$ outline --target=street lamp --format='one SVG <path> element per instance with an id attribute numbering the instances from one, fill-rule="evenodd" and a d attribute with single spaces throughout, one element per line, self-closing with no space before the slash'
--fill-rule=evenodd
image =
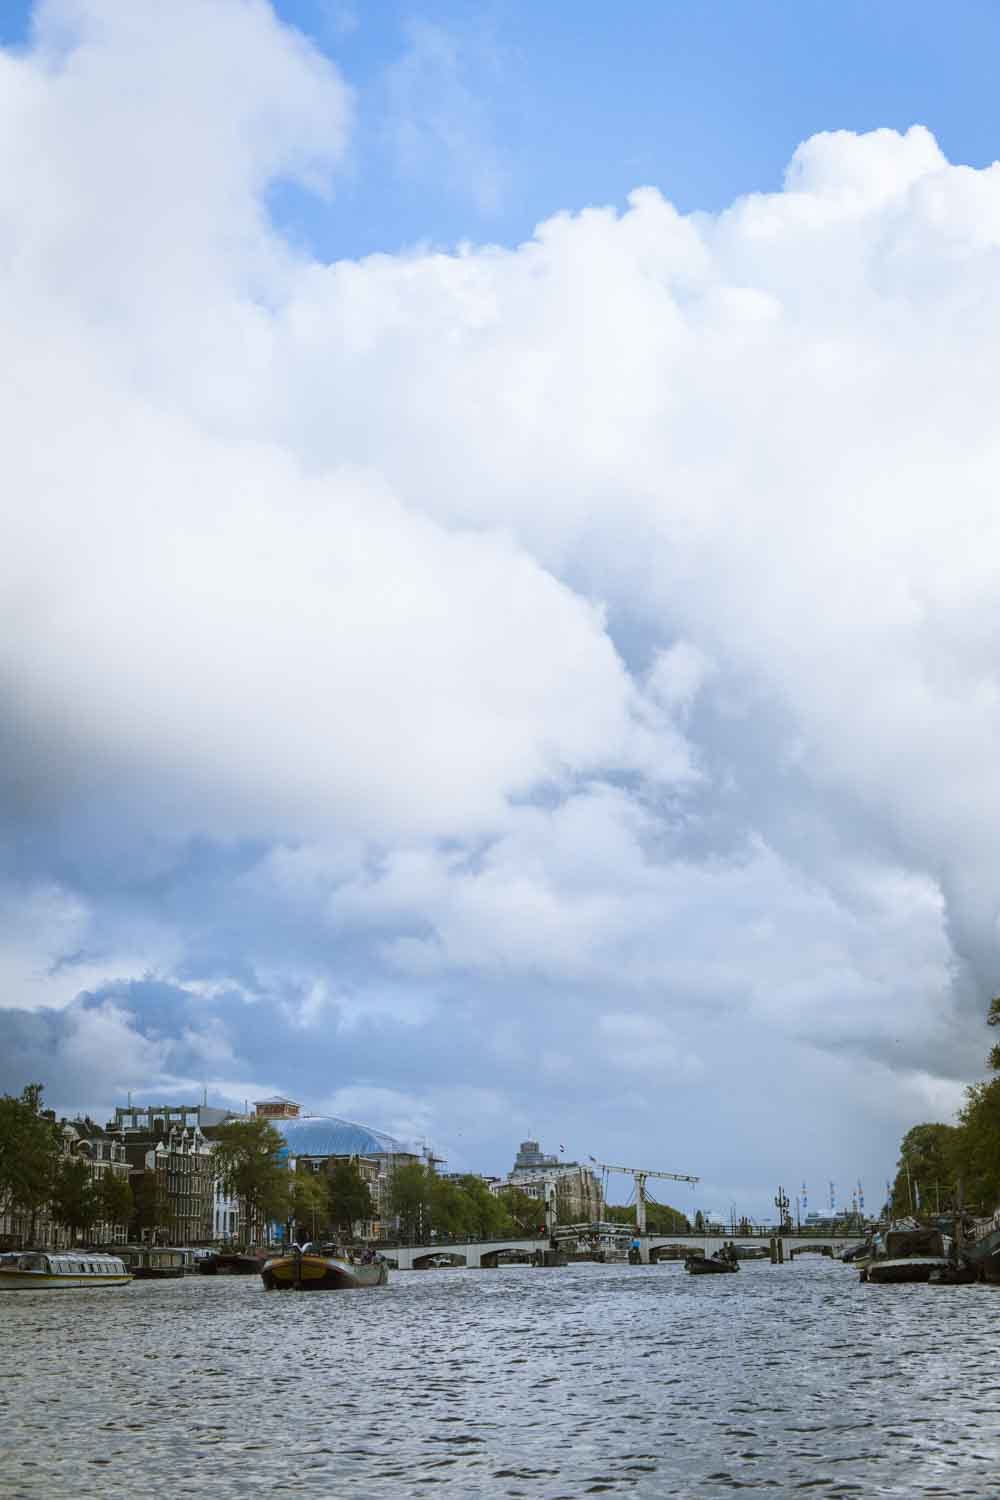
<path id="1" fill-rule="evenodd" d="M 788 1218 L 789 1199 L 783 1188 L 779 1185 L 778 1192 L 774 1199 L 775 1206 L 778 1210 L 780 1228 L 784 1230 L 790 1222 Z"/>

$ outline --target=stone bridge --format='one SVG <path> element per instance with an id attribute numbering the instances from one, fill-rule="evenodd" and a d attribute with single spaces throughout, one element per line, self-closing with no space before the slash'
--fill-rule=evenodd
<path id="1" fill-rule="evenodd" d="M 427 1243 L 399 1245 L 390 1241 L 378 1242 L 376 1248 L 402 1270 L 424 1269 L 446 1265 L 488 1269 L 502 1264 L 531 1258 L 550 1247 L 547 1235 L 497 1240 L 439 1240 Z M 643 1264 L 682 1258 L 682 1254 L 700 1250 L 709 1256 L 728 1242 L 749 1249 L 768 1248 L 769 1235 L 695 1234 L 647 1234 L 640 1236 L 640 1259 Z M 785 1261 L 806 1252 L 840 1255 L 845 1248 L 860 1241 L 861 1235 L 810 1233 L 794 1233 L 782 1235 Z"/>

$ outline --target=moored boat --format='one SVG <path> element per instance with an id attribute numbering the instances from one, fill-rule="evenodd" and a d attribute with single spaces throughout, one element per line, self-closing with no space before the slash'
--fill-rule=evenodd
<path id="1" fill-rule="evenodd" d="M 184 1254 L 182 1250 L 169 1247 L 139 1246 L 124 1246 L 119 1253 L 125 1265 L 135 1279 L 177 1279 L 185 1273 Z"/>
<path id="2" fill-rule="evenodd" d="M 935 1270 L 946 1271 L 951 1264 L 951 1241 L 936 1227 L 916 1226 L 890 1229 L 883 1238 L 877 1235 L 873 1242 L 874 1253 L 871 1259 L 857 1261 L 862 1281 L 878 1284 L 892 1284 L 914 1282 L 927 1283 Z"/>
<path id="3" fill-rule="evenodd" d="M 388 1281 L 388 1268 L 381 1256 L 368 1252 L 358 1254 L 347 1249 L 311 1250 L 307 1247 L 266 1260 L 260 1272 L 266 1290 L 302 1290 L 357 1289 L 386 1285 Z"/>
<path id="4" fill-rule="evenodd" d="M 50 1252 L 30 1251 L 5 1259 L 0 1265 L 0 1291 L 95 1288 L 126 1285 L 133 1279 L 120 1256 L 102 1253 Z"/>

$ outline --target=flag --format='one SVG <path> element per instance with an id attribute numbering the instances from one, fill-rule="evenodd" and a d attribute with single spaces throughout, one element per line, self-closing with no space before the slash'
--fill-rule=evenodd
<path id="1" fill-rule="evenodd" d="M 807 1193 L 805 1181 L 803 1181 L 801 1191 L 801 1205 L 803 1213 L 807 1210 Z"/>
<path id="2" fill-rule="evenodd" d="M 864 1211 L 864 1194 L 861 1179 L 858 1179 L 857 1189 L 858 1197 L 859 1210 Z"/>
<path id="3" fill-rule="evenodd" d="M 835 1211 L 836 1203 L 836 1196 L 835 1183 L 831 1180 L 829 1183 L 829 1200 L 831 1213 Z"/>

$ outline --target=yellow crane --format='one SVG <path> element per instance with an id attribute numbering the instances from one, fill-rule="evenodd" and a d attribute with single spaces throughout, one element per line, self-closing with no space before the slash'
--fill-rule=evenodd
<path id="1" fill-rule="evenodd" d="M 643 1234 L 646 1229 L 646 1182 L 648 1178 L 664 1179 L 695 1184 L 701 1181 L 699 1177 L 686 1174 L 680 1174 L 649 1169 L 618 1166 L 598 1161 L 591 1155 L 590 1160 L 597 1167 L 606 1172 L 617 1172 L 632 1176 L 635 1180 L 636 1192 L 636 1233 Z"/>

